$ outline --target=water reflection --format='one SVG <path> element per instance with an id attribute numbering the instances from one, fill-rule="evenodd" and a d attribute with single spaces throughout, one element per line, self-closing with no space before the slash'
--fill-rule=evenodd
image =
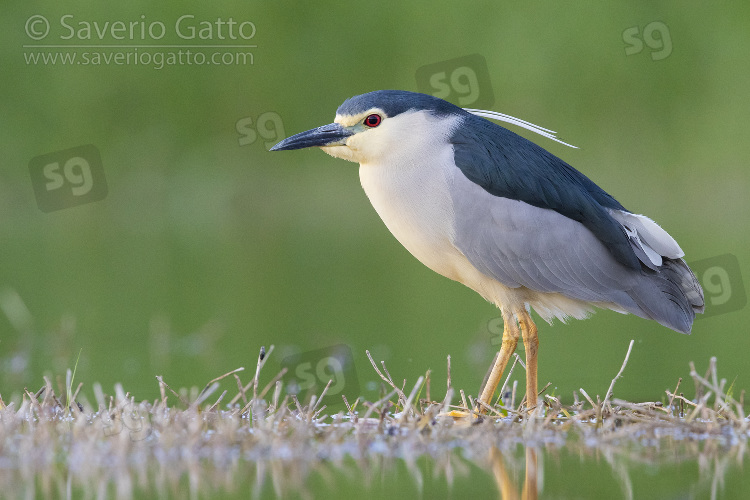
<path id="1" fill-rule="evenodd" d="M 248 432 L 242 425 L 222 430 L 224 437 L 206 431 L 206 420 L 194 414 L 193 426 L 198 434 L 159 435 L 134 443 L 126 434 L 76 443 L 77 435 L 66 446 L 64 437 L 50 435 L 27 444 L 17 439 L 24 457 L 15 463 L 0 461 L 0 497 L 50 498 L 213 498 L 219 494 L 223 498 L 305 498 L 384 497 L 461 498 L 470 493 L 480 498 L 494 497 L 506 500 L 548 498 L 599 498 L 603 490 L 609 498 L 741 498 L 734 487 L 743 473 L 743 458 L 746 452 L 746 438 L 731 442 L 713 438 L 635 436 L 633 441 L 579 439 L 576 435 L 566 441 L 525 444 L 523 433 L 512 428 L 496 429 L 484 425 L 464 430 L 438 425 L 431 432 L 407 434 L 376 423 L 369 429 L 352 424 L 342 424 L 340 428 L 319 428 L 311 441 L 299 442 L 298 430 L 288 428 L 282 433 Z M 67 459 L 59 461 L 67 449 Z"/>
<path id="2" fill-rule="evenodd" d="M 515 474 L 508 470 L 501 452 L 496 446 L 490 448 L 489 457 L 493 475 L 502 500 L 538 500 L 538 488 L 539 482 L 542 478 L 542 475 L 538 475 L 538 463 L 537 450 L 532 447 L 525 448 L 525 477 L 523 483 L 523 488 L 520 495 L 518 493 L 518 481 L 514 480 Z"/>

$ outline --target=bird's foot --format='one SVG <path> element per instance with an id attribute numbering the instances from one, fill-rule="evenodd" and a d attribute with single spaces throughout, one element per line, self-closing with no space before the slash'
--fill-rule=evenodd
<path id="1" fill-rule="evenodd" d="M 453 410 L 439 414 L 442 416 L 447 416 L 452 417 L 455 419 L 460 419 L 471 418 L 476 420 L 480 420 L 487 415 L 487 405 L 482 403 L 476 402 L 479 404 L 471 411 L 466 408 L 459 409 Z"/>
<path id="2" fill-rule="evenodd" d="M 455 419 L 462 419 L 470 417 L 478 418 L 482 415 L 476 413 L 463 410 L 452 410 L 448 412 L 440 413 L 439 416 L 446 416 L 451 417 Z"/>

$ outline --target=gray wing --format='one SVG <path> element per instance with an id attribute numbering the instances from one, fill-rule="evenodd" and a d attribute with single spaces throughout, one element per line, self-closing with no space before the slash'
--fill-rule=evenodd
<path id="1" fill-rule="evenodd" d="M 589 302 L 613 303 L 625 310 L 642 317 L 653 319 L 678 331 L 689 331 L 694 317 L 694 312 L 679 284 L 669 273 L 649 273 L 640 270 L 636 271 L 620 263 L 607 248 L 586 226 L 551 209 L 537 207 L 521 201 L 493 195 L 465 177 L 460 171 L 456 171 L 451 186 L 455 220 L 455 245 L 480 272 L 511 288 L 525 287 L 538 292 L 561 293 L 572 298 Z"/>
<path id="2" fill-rule="evenodd" d="M 580 300 L 600 302 L 615 302 L 617 293 L 632 287 L 634 280 L 632 273 L 615 259 L 598 238 L 582 224 L 566 217 L 553 210 L 537 207 L 521 201 L 492 195 L 457 172 L 452 190 L 456 229 L 455 244 L 474 266 L 483 273 L 512 288 L 523 286 L 539 292 L 558 292 Z"/>
<path id="3" fill-rule="evenodd" d="M 650 262 L 629 237 L 623 228 L 611 215 L 609 210 L 627 211 L 621 204 L 582 173 L 534 143 L 500 126 L 473 115 L 468 115 L 454 131 L 451 140 L 454 150 L 454 159 L 457 166 L 467 178 L 493 195 L 525 202 L 536 207 L 550 209 L 585 226 L 601 241 L 620 263 L 634 270 L 640 270 L 642 261 L 648 266 Z"/>

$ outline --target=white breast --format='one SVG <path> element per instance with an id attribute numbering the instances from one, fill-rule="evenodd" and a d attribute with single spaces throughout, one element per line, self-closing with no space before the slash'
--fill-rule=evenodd
<path id="1" fill-rule="evenodd" d="M 432 270 L 452 279 L 460 281 L 460 269 L 469 263 L 452 243 L 455 233 L 455 219 L 449 190 L 449 183 L 454 169 L 452 148 L 446 144 L 442 148 L 432 151 L 429 162 L 418 154 L 405 156 L 400 154 L 398 162 L 391 161 L 384 164 L 361 163 L 360 168 L 360 182 L 372 204 L 390 231 L 409 252 Z"/>

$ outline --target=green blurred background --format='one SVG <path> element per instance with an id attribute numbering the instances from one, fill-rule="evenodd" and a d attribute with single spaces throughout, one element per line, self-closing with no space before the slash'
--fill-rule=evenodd
<path id="1" fill-rule="evenodd" d="M 383 88 L 418 90 L 417 70 L 473 54 L 484 57 L 487 74 L 478 93 L 494 109 L 558 131 L 575 150 L 512 127 L 587 174 L 631 210 L 653 217 L 681 243 L 689 261 L 720 269 L 706 299 L 725 300 L 723 311 L 696 322 L 690 337 L 641 319 L 602 311 L 586 321 L 540 326 L 540 384 L 549 382 L 568 404 L 577 387 L 603 396 L 633 338 L 636 344 L 617 396 L 659 401 L 694 360 L 701 371 L 717 355 L 720 375 L 747 388 L 748 310 L 742 292 L 750 272 L 749 134 L 750 7 L 737 1 L 720 9 L 669 2 L 574 4 L 548 1 L 509 5 L 490 1 L 478 4 L 377 2 L 225 2 L 161 5 L 140 1 L 103 6 L 71 1 L 65 7 L 49 2 L 6 4 L 0 22 L 1 98 L 0 243 L 0 393 L 4 398 L 41 385 L 43 374 L 61 374 L 80 357 L 75 378 L 86 383 L 85 392 L 98 380 L 109 393 L 118 381 L 139 400 L 157 397 L 156 374 L 174 386 L 202 386 L 211 378 L 240 366 L 253 368 L 260 345 L 276 345 L 272 368 L 286 356 L 344 343 L 351 348 L 361 391 L 369 398 L 377 397 L 375 377 L 364 350 L 387 362 L 394 379 L 411 381 L 432 368 L 433 397 L 443 397 L 447 355 L 452 355 L 453 384 L 474 394 L 494 354 L 499 313 L 472 291 L 432 272 L 413 258 L 386 229 L 360 188 L 356 164 L 334 159 L 317 150 L 269 153 L 268 147 L 285 136 L 332 121 L 337 105 L 352 95 Z M 44 213 L 38 208 L 29 171 L 31 158 L 91 143 L 100 151 L 108 192 L 103 200 Z M 28 55 L 62 51 L 23 46 L 72 43 L 114 45 L 92 51 L 156 53 L 181 50 L 125 47 L 134 44 L 254 44 L 252 64 L 200 65 L 32 64 Z M 60 17 L 78 29 L 80 22 L 162 22 L 168 31 L 162 40 L 97 40 L 65 39 Z M 251 21 L 257 30 L 251 40 L 181 39 L 173 33 L 177 17 L 191 13 L 195 21 Z M 43 15 L 52 26 L 45 40 L 33 41 L 25 32 L 33 15 Z M 245 51 L 204 47 L 192 50 L 206 54 Z"/>

